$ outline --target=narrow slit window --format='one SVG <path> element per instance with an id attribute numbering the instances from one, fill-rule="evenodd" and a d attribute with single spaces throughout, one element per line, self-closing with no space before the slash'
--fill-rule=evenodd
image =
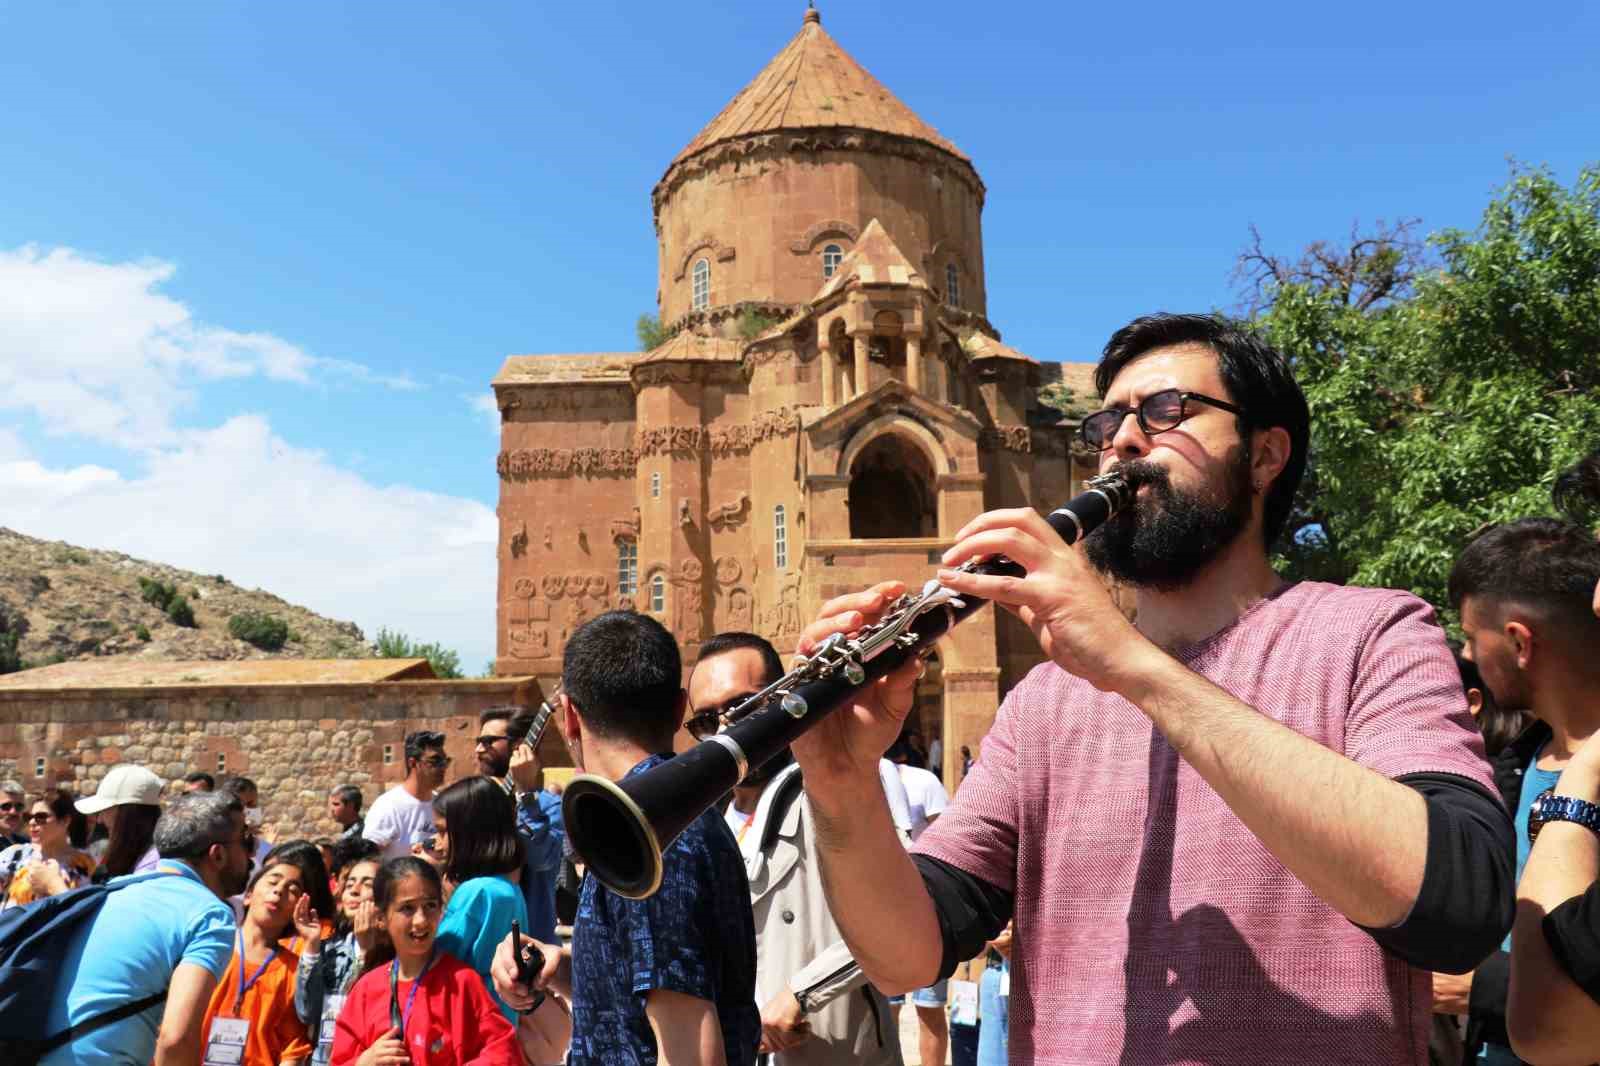
<path id="1" fill-rule="evenodd" d="M 788 554 L 787 547 L 786 514 L 784 506 L 780 504 L 775 507 L 774 514 L 774 559 L 776 568 L 780 570 L 786 570 Z"/>
<path id="2" fill-rule="evenodd" d="M 692 308 L 697 311 L 706 309 L 709 305 L 710 279 L 710 268 L 708 259 L 700 259 L 693 265 L 692 282 Z"/>
<path id="3" fill-rule="evenodd" d="M 829 244 L 824 248 L 822 258 L 824 280 L 833 277 L 843 257 L 842 248 L 836 244 Z"/>
<path id="4" fill-rule="evenodd" d="M 650 589 L 650 609 L 652 613 L 664 613 L 666 604 L 664 575 L 657 573 L 652 578 Z"/>
<path id="5" fill-rule="evenodd" d="M 960 271 L 954 262 L 947 264 L 946 271 L 946 302 L 953 306 L 960 306 L 961 301 L 960 292 Z"/>
<path id="6" fill-rule="evenodd" d="M 618 542 L 618 591 L 620 595 L 631 597 L 637 594 L 637 543 L 630 539 L 624 539 Z"/>

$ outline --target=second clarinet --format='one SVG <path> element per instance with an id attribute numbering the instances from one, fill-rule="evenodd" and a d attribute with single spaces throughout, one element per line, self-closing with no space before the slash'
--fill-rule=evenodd
<path id="1" fill-rule="evenodd" d="M 931 579 L 919 593 L 900 596 L 877 622 L 853 634 L 834 634 L 787 674 L 728 712 L 730 727 L 654 768 L 617 783 L 587 773 L 573 778 L 563 794 L 563 819 L 573 848 L 599 880 L 617 894 L 630 898 L 647 898 L 660 887 L 663 851 L 685 828 L 747 776 L 871 682 L 924 654 L 945 634 L 988 601 L 957 594 Z M 1069 544 L 1085 536 L 1133 500 L 1134 488 L 1120 475 L 1108 474 L 1088 480 L 1086 490 L 1046 517 L 1050 525 Z M 1002 555 L 964 563 L 963 571 L 996 576 L 1022 576 L 1023 567 Z"/>

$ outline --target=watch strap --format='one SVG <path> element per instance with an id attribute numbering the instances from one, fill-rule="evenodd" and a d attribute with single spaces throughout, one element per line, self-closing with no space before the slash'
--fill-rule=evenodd
<path id="1" fill-rule="evenodd" d="M 1546 792 L 1536 799 L 1537 817 L 1537 827 L 1534 819 L 1530 816 L 1530 840 L 1536 838 L 1538 829 L 1549 822 L 1558 821 L 1572 822 L 1600 835 L 1600 805 L 1583 799 Z"/>

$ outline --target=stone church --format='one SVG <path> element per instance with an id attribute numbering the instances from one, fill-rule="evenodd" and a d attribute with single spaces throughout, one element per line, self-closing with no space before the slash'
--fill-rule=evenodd
<path id="1" fill-rule="evenodd" d="M 658 245 L 658 312 L 668 340 L 648 352 L 512 355 L 493 382 L 501 417 L 497 674 L 534 675 L 551 691 L 566 637 L 585 620 L 619 605 L 651 613 L 677 635 L 688 666 L 702 640 L 723 629 L 755 630 L 789 653 L 802 626 L 826 598 L 892 578 L 920 588 L 959 527 L 985 510 L 1028 505 L 1048 511 L 1078 491 L 1093 467 L 1072 445 L 1076 422 L 1036 399 L 1041 383 L 1056 382 L 1056 396 L 1092 405 L 1087 365 L 1043 364 L 1004 344 L 988 317 L 981 221 L 986 189 L 971 159 L 892 94 L 837 44 L 812 8 L 794 39 L 671 161 L 651 194 Z M 925 739 L 944 738 L 947 782 L 964 743 L 976 748 L 1003 694 L 1042 658 L 1031 635 L 1010 616 L 984 610 L 943 643 L 919 693 L 916 721 Z"/>

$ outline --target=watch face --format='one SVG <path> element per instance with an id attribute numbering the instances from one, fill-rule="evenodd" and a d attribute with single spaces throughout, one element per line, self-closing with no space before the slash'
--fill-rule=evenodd
<path id="1" fill-rule="evenodd" d="M 1530 805 L 1528 823 L 1528 833 L 1530 844 L 1536 839 L 1546 820 L 1544 810 L 1544 803 L 1553 796 L 1553 788 L 1544 790 Z"/>

